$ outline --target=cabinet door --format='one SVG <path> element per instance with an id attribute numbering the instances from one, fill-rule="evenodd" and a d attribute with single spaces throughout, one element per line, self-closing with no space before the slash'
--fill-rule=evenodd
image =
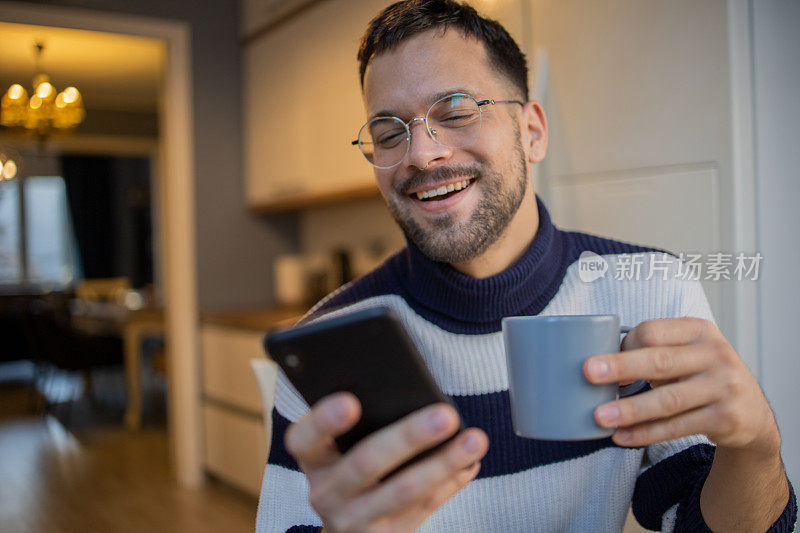
<path id="1" fill-rule="evenodd" d="M 204 419 L 204 431 L 205 465 L 207 470 L 224 481 L 254 495 L 258 495 L 261 487 L 261 481 L 267 458 L 267 440 L 261 418 L 255 416 L 251 416 L 216 405 L 206 404 L 203 409 Z"/>
<path id="2" fill-rule="evenodd" d="M 263 333 L 259 332 L 213 325 L 204 325 L 202 329 L 203 367 L 203 392 L 206 397 L 218 402 L 258 415 L 263 413 L 262 401 L 257 382 L 250 366 L 250 359 L 255 358 L 263 359 L 265 355 L 261 343 Z"/>
<path id="3" fill-rule="evenodd" d="M 246 190 L 248 204 L 256 207 L 300 194 L 319 194 L 368 187 L 373 184 L 372 170 L 351 142 L 365 120 L 356 57 L 359 41 L 370 19 L 389 2 L 383 0 L 325 0 L 246 45 L 244 52 L 244 99 Z"/>

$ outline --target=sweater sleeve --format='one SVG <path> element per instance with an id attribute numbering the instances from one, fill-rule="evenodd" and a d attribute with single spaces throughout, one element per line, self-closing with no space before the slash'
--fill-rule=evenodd
<path id="1" fill-rule="evenodd" d="M 695 486 L 699 483 L 701 487 L 710 469 L 714 454 L 714 447 L 704 436 L 693 436 L 648 446 L 644 460 L 647 465 L 638 476 L 635 487 L 632 504 L 634 516 L 643 527 L 653 530 L 678 531 L 676 524 L 676 515 L 680 510 L 681 505 L 693 494 Z"/>
<path id="2" fill-rule="evenodd" d="M 649 446 L 646 457 L 652 464 L 641 472 L 636 483 L 633 500 L 633 512 L 638 522 L 647 529 L 678 533 L 711 532 L 703 518 L 700 507 L 700 497 L 702 489 L 711 467 L 715 449 L 704 437 L 696 436 Z M 768 533 L 778 533 L 794 531 L 797 519 L 797 507 L 796 498 L 793 488 L 790 483 L 790 497 L 781 515 L 769 529 Z"/>
<path id="3" fill-rule="evenodd" d="M 669 532 L 711 532 L 703 518 L 700 507 L 700 496 L 714 458 L 715 446 L 704 436 L 698 435 L 649 446 L 645 458 L 646 466 L 637 478 L 633 499 L 633 512 L 638 522 L 647 529 Z M 696 317 L 714 321 L 710 306 L 699 281 L 687 281 L 681 291 L 680 316 Z M 790 498 L 782 514 L 770 528 L 769 533 L 793 531 L 797 520 L 797 506 L 795 493 L 790 483 Z"/>
<path id="4" fill-rule="evenodd" d="M 321 520 L 309 503 L 307 479 L 292 456 L 287 451 L 284 444 L 285 432 L 290 424 L 308 412 L 308 406 L 281 372 L 278 377 L 274 407 L 272 413 L 272 433 L 270 451 L 263 478 L 256 522 L 256 533 L 271 533 L 285 531 L 296 533 L 319 531 L 322 526 Z"/>

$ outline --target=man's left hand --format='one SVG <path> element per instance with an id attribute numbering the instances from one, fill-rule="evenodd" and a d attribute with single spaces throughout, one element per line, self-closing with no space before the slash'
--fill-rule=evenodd
<path id="1" fill-rule="evenodd" d="M 604 404 L 595 410 L 595 419 L 602 427 L 618 427 L 612 439 L 621 446 L 641 446 L 696 434 L 704 434 L 718 446 L 772 456 L 780 453 L 780 438 L 774 416 L 758 383 L 736 352 L 711 321 L 693 318 L 648 320 L 633 328 L 623 341 L 621 353 L 597 355 L 587 360 L 583 368 L 587 381 L 598 384 L 628 382 L 643 379 L 649 382 L 653 390 Z"/>

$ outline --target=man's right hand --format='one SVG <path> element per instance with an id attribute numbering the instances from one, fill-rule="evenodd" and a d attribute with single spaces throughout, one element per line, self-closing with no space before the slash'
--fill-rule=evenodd
<path id="1" fill-rule="evenodd" d="M 354 394 L 338 393 L 322 399 L 314 405 L 309 414 L 292 424 L 285 435 L 286 448 L 296 460 L 308 479 L 310 504 L 322 519 L 326 532 L 353 531 L 412 531 L 427 519 L 429 515 L 474 478 L 480 469 L 480 460 L 488 450 L 488 436 L 478 428 L 468 428 L 435 453 L 402 469 L 387 479 L 381 479 L 421 452 L 444 441 L 456 433 L 459 427 L 459 415 L 450 405 L 440 403 L 428 406 L 368 436 L 343 455 L 338 450 L 333 439 L 352 428 L 361 417 L 361 407 Z"/>

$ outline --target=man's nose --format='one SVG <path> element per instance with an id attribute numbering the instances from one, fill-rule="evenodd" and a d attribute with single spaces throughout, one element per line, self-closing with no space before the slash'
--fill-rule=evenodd
<path id="1" fill-rule="evenodd" d="M 452 149 L 441 144 L 434 140 L 429 133 L 424 118 L 418 117 L 412 119 L 409 124 L 409 131 L 411 132 L 410 145 L 406 158 L 406 165 L 415 167 L 422 170 L 432 163 L 437 160 L 443 160 L 451 155 Z"/>

